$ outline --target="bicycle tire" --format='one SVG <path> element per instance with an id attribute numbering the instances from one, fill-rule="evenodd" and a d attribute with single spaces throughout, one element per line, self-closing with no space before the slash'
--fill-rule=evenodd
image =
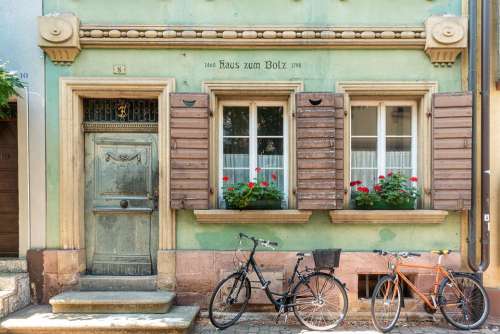
<path id="1" fill-rule="evenodd" d="M 489 300 L 486 291 L 480 282 L 469 274 L 465 273 L 453 273 L 453 281 L 446 277 L 441 281 L 438 291 L 438 301 L 441 312 L 446 320 L 455 327 L 459 329 L 466 330 L 476 329 L 482 326 L 487 319 L 489 312 Z M 462 302 L 464 304 L 456 306 L 458 313 L 463 315 L 466 322 L 468 316 L 473 317 L 472 322 L 468 323 L 459 322 L 459 320 L 455 317 L 451 311 L 451 306 Z M 458 297 L 458 301 L 447 304 L 451 297 Z M 454 292 L 454 288 L 458 288 L 461 292 L 461 296 L 457 296 Z M 470 287 L 469 291 L 464 290 Z"/>
<path id="2" fill-rule="evenodd" d="M 251 287 L 250 282 L 246 276 L 243 278 L 243 273 L 235 272 L 219 282 L 212 294 L 209 305 L 209 317 L 211 322 L 216 328 L 225 329 L 235 324 L 245 311 L 251 296 Z M 226 299 L 233 298 L 227 306 L 238 308 L 239 303 L 239 310 L 235 313 L 220 312 L 214 308 L 214 303 L 220 299 L 225 297 L 224 295 L 228 291 L 223 291 L 224 285 L 229 282 L 230 292 Z M 219 321 L 218 316 L 230 316 L 229 320 L 224 322 Z M 243 299 L 239 301 L 240 294 L 242 291 L 243 283 L 245 286 L 245 295 Z M 218 297 L 218 292 L 222 292 L 222 296 Z M 231 297 L 235 290 L 236 292 L 236 296 Z M 242 284 L 238 287 L 238 283 Z M 234 280 L 231 285 L 231 280 Z"/>
<path id="3" fill-rule="evenodd" d="M 373 324 L 378 331 L 385 333 L 391 331 L 395 326 L 399 318 L 401 310 L 402 300 L 401 290 L 394 281 L 395 281 L 395 277 L 386 275 L 382 277 L 378 282 L 373 292 L 371 304 L 371 312 L 372 320 Z M 382 300 L 382 305 L 384 309 L 387 309 L 387 306 L 393 307 L 395 306 L 396 308 L 393 316 L 390 316 L 386 319 L 389 321 L 388 325 L 384 325 L 380 319 L 376 316 L 380 313 L 377 309 L 376 311 L 377 304 L 380 304 L 380 300 Z M 389 305 L 386 300 L 392 294 L 391 300 Z M 397 298 L 395 299 L 395 294 L 394 289 L 396 288 L 397 294 Z M 392 301 L 396 302 L 392 305 Z"/>
<path id="4" fill-rule="evenodd" d="M 296 317 L 300 323 L 309 329 L 317 331 L 330 330 L 340 325 L 345 318 L 348 310 L 348 297 L 344 285 L 333 275 L 321 272 L 314 272 L 306 277 L 306 281 L 301 281 L 293 288 L 293 310 Z M 317 314 L 321 314 L 321 318 L 325 325 L 321 326 L 313 322 L 313 317 Z M 307 301 L 298 301 L 299 296 L 301 299 L 309 297 L 314 299 L 311 302 Z M 315 287 L 318 293 L 317 299 L 312 291 Z M 313 307 L 312 316 L 306 312 Z M 338 308 L 334 303 L 337 298 L 339 302 Z M 336 291 L 340 292 L 335 296 L 331 293 Z M 305 305 L 307 308 L 301 308 L 301 305 Z M 328 322 L 330 317 L 334 322 Z M 322 286 L 320 280 L 322 279 L 324 281 Z M 307 295 L 309 293 L 312 295 Z"/>

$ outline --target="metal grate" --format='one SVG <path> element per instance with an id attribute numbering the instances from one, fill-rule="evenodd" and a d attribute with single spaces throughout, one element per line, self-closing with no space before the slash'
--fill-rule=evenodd
<path id="1" fill-rule="evenodd" d="M 100 99 L 87 98 L 83 100 L 84 116 L 84 122 L 113 123 L 158 123 L 158 101 L 155 99 Z"/>

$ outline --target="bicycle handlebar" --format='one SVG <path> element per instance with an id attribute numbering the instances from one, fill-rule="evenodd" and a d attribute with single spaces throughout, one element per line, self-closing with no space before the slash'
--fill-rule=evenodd
<path id="1" fill-rule="evenodd" d="M 240 239 L 242 238 L 246 238 L 253 241 L 255 245 L 259 245 L 270 248 L 279 246 L 278 245 L 278 243 L 273 241 L 261 239 L 246 235 L 246 234 L 240 232 L 239 235 Z"/>
<path id="2" fill-rule="evenodd" d="M 378 254 L 379 255 L 383 256 L 390 255 L 397 257 L 405 257 L 403 258 L 410 257 L 420 257 L 421 255 L 422 254 L 411 252 L 390 252 L 382 250 L 373 250 L 373 252 Z"/>

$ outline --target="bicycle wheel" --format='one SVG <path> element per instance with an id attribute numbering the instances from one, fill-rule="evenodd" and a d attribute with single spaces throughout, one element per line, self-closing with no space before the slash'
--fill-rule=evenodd
<path id="1" fill-rule="evenodd" d="M 441 311 L 446 320 L 456 328 L 466 330 L 479 328 L 487 319 L 489 311 L 489 301 L 485 290 L 479 281 L 467 274 L 461 273 L 454 273 L 451 280 L 447 277 L 442 280 L 438 292 L 438 300 Z"/>
<path id="2" fill-rule="evenodd" d="M 372 321 L 377 330 L 384 333 L 388 332 L 393 329 L 396 324 L 400 314 L 402 297 L 400 289 L 396 283 L 394 277 L 390 276 L 385 276 L 380 279 L 375 287 L 372 297 L 371 308 Z"/>
<path id="3" fill-rule="evenodd" d="M 218 283 L 211 297 L 209 307 L 209 317 L 212 324 L 219 329 L 224 329 L 230 327 L 238 320 L 245 311 L 251 295 L 251 286 L 248 278 L 242 276 L 242 273 L 233 273 Z"/>
<path id="4" fill-rule="evenodd" d="M 348 298 L 344 286 L 333 276 L 329 274 L 320 272 L 316 272 L 306 277 L 306 280 L 298 283 L 293 291 L 293 309 L 295 315 L 301 324 L 312 330 L 329 330 L 334 328 L 340 324 L 344 319 L 347 313 L 348 307 Z"/>

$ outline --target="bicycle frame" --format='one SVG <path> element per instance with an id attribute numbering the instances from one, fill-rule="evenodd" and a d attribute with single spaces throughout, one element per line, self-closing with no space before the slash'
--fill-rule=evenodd
<path id="1" fill-rule="evenodd" d="M 244 275 L 242 279 L 246 278 L 250 271 L 249 270 L 250 268 L 254 270 L 261 285 L 261 287 L 265 292 L 269 300 L 274 306 L 276 311 L 280 312 L 294 306 L 296 306 L 290 302 L 290 298 L 293 296 L 291 293 L 296 276 L 300 281 L 308 283 L 306 281 L 306 276 L 302 275 L 298 268 L 304 257 L 299 256 L 295 265 L 293 273 L 291 277 L 288 282 L 289 286 L 287 291 L 280 293 L 271 291 L 269 287 L 270 282 L 265 279 L 259 267 L 254 258 L 256 250 L 257 244 L 255 244 L 246 263 L 242 268 L 240 272 Z M 280 298 L 275 299 L 274 295 L 275 296 L 279 296 Z M 316 293 L 312 290 L 313 294 Z"/>
<path id="2" fill-rule="evenodd" d="M 431 296 L 437 296 L 438 291 L 440 282 L 445 276 L 452 281 L 454 281 L 453 277 L 442 265 L 442 255 L 440 255 L 438 261 L 437 265 L 429 265 L 413 264 L 403 263 L 400 258 L 396 258 L 396 264 L 390 264 L 396 277 L 397 281 L 395 287 L 395 293 L 400 287 L 400 279 L 405 282 L 412 291 L 417 294 L 422 301 L 433 310 L 437 309 L 438 305 L 436 300 Z M 429 270 L 435 272 L 435 277 L 434 281 L 433 288 L 430 299 L 414 285 L 402 271 L 403 268 L 414 269 L 424 269 Z"/>

